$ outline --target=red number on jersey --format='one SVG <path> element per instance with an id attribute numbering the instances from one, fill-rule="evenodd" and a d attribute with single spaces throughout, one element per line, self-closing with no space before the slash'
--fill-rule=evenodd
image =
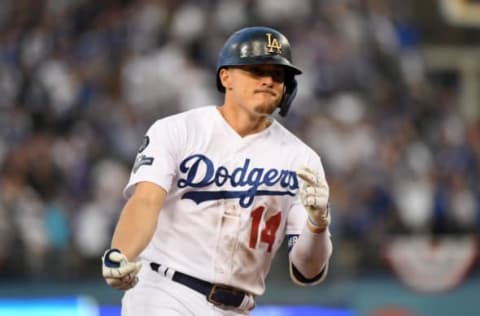
<path id="1" fill-rule="evenodd" d="M 264 206 L 260 206 L 252 211 L 251 213 L 252 221 L 252 225 L 250 238 L 250 242 L 249 244 L 250 248 L 255 249 L 256 247 L 257 242 L 258 238 L 258 232 L 261 219 L 264 210 Z"/>
<path id="2" fill-rule="evenodd" d="M 281 222 L 282 213 L 278 211 L 278 213 L 272 216 L 265 222 L 265 226 L 261 232 L 260 241 L 268 244 L 267 252 L 271 252 L 273 245 L 275 241 L 275 236 L 279 226 Z M 255 249 L 257 245 L 259 228 L 261 221 L 263 213 L 265 209 L 262 205 L 251 212 L 252 221 L 252 225 L 250 238 L 250 242 L 249 244 L 250 248 Z"/>

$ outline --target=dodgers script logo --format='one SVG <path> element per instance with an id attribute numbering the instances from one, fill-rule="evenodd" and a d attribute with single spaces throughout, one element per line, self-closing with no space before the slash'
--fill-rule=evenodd
<path id="1" fill-rule="evenodd" d="M 240 206 L 245 207 L 249 207 L 253 202 L 255 196 L 278 196 L 287 195 L 294 196 L 298 187 L 298 181 L 295 171 L 285 170 L 257 168 L 250 168 L 250 159 L 245 160 L 243 166 L 230 170 L 223 166 L 216 167 L 212 161 L 204 155 L 196 154 L 188 157 L 183 160 L 180 165 L 180 172 L 184 175 L 177 183 L 178 188 L 203 188 L 211 185 L 215 185 L 220 188 L 226 183 L 230 184 L 236 190 L 203 191 L 198 189 L 189 191 L 182 195 L 182 199 L 190 199 L 199 204 L 205 201 L 223 199 L 234 199 L 238 198 Z M 284 190 L 257 190 L 260 185 L 267 187 L 272 187 L 279 184 Z"/>

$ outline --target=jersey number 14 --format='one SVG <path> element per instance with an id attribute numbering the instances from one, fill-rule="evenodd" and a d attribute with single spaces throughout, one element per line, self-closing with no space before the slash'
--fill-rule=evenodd
<path id="1" fill-rule="evenodd" d="M 268 244 L 267 252 L 271 252 L 275 239 L 276 233 L 278 229 L 281 222 L 282 212 L 278 212 L 278 213 L 272 216 L 265 222 L 265 226 L 260 233 L 260 241 Z M 259 229 L 262 217 L 265 207 L 261 206 L 254 209 L 251 213 L 252 223 L 249 246 L 253 249 L 256 249 L 259 237 Z"/>

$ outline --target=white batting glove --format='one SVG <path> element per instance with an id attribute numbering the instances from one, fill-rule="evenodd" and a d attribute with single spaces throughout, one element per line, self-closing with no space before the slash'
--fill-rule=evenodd
<path id="1" fill-rule="evenodd" d="M 121 253 L 118 249 L 108 249 L 102 257 L 102 274 L 105 279 L 107 284 L 112 287 L 121 290 L 127 290 L 133 287 L 138 283 L 138 279 L 137 275 L 141 268 L 141 262 L 129 262 L 125 255 Z"/>
<path id="2" fill-rule="evenodd" d="M 330 214 L 328 205 L 329 195 L 329 187 L 325 177 L 320 177 L 317 173 L 306 167 L 302 167 L 297 172 L 298 177 L 303 180 L 299 192 L 301 201 L 308 212 L 310 222 L 314 225 L 313 230 L 316 232 L 324 231 L 330 223 Z"/>

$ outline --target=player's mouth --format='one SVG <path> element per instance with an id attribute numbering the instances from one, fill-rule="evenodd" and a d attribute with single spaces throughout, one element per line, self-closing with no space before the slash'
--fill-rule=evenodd
<path id="1" fill-rule="evenodd" d="M 253 91 L 256 93 L 269 94 L 275 97 L 277 96 L 276 92 L 272 90 L 264 89 L 260 89 Z"/>

